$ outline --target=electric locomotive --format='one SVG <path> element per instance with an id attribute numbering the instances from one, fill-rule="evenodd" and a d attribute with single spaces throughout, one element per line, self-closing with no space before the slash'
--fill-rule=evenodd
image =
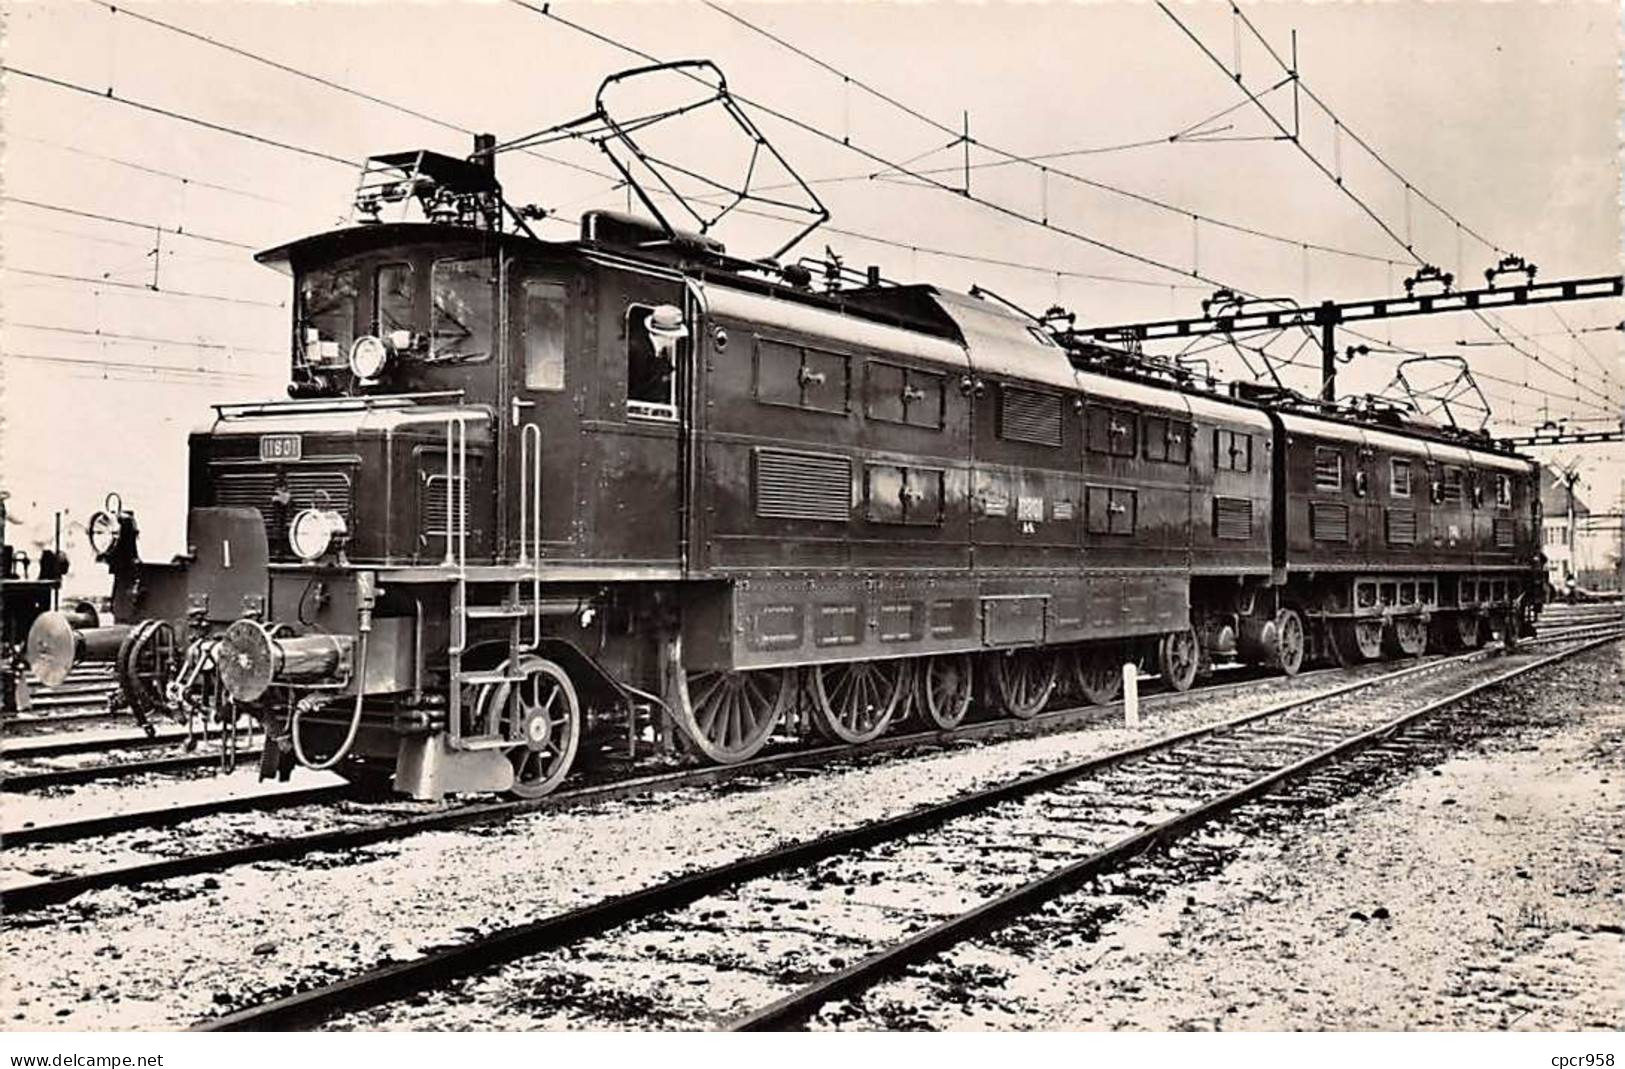
<path id="1" fill-rule="evenodd" d="M 215 406 L 213 422 L 191 435 L 187 553 L 161 565 L 135 558 L 133 524 L 109 520 L 122 632 L 37 625 L 28 652 L 42 678 L 111 645 L 125 693 L 144 708 L 265 722 L 264 775 L 327 767 L 425 799 L 465 791 L 550 792 L 586 750 L 681 748 L 718 763 L 746 760 L 775 736 L 808 732 L 851 744 L 875 738 L 905 715 L 951 730 L 973 705 L 1027 719 L 1064 691 L 1110 702 L 1126 660 L 1148 665 L 1181 690 L 1220 657 L 1275 665 L 1290 673 L 1316 655 L 1350 661 L 1481 640 L 1487 621 L 1525 627 L 1538 606 L 1537 493 L 1528 461 L 1399 421 L 1384 426 L 1274 399 L 1223 396 L 1109 368 L 1125 355 L 1080 350 L 1040 322 L 984 298 L 878 279 L 817 292 L 806 267 L 735 258 L 716 240 L 616 212 L 588 212 L 576 241 L 540 241 L 503 198 L 486 140 L 465 160 L 420 150 L 372 158 L 356 194 L 361 223 L 272 248 L 257 259 L 291 276 L 294 292 L 289 399 Z M 377 222 L 381 205 L 416 203 L 424 221 Z"/>

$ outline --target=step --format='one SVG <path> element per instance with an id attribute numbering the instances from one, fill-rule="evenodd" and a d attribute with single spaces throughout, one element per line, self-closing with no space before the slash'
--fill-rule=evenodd
<path id="1" fill-rule="evenodd" d="M 463 686 L 473 686 L 509 682 L 519 682 L 527 677 L 522 675 L 517 676 L 506 674 L 500 671 L 479 671 L 460 674 L 460 681 Z"/>
<path id="2" fill-rule="evenodd" d="M 461 738 L 453 748 L 462 751 L 483 751 L 514 748 L 518 744 L 498 736 L 476 736 Z"/>
<path id="3" fill-rule="evenodd" d="M 471 619 L 516 619 L 526 617 L 531 614 L 531 610 L 528 606 L 505 604 L 501 605 L 469 605 L 464 608 L 464 615 Z"/>

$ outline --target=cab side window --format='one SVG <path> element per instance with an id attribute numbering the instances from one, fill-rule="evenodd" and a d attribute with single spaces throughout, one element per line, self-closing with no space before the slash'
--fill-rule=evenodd
<path id="1" fill-rule="evenodd" d="M 1412 476 L 1411 461 L 1396 458 L 1391 460 L 1391 469 L 1390 492 L 1392 497 L 1399 498 L 1409 498 L 1411 494 L 1411 482 Z"/>
<path id="2" fill-rule="evenodd" d="M 1314 454 L 1314 488 L 1318 490 L 1341 491 L 1343 483 L 1343 456 L 1341 450 L 1325 447 L 1316 447 Z"/>
<path id="3" fill-rule="evenodd" d="M 523 339 L 525 388 L 534 391 L 561 391 L 565 384 L 565 346 L 566 342 L 565 289 L 561 283 L 527 278 L 524 283 Z"/>
<path id="4" fill-rule="evenodd" d="M 688 343 L 686 336 L 665 352 L 658 350 L 649 330 L 650 319 L 656 309 L 651 305 L 634 304 L 628 307 L 625 322 L 625 334 L 627 358 L 627 416 L 636 418 L 672 421 L 677 418 L 675 399 L 676 381 L 676 365 Z"/>
<path id="5" fill-rule="evenodd" d="M 1440 502 L 1459 502 L 1462 498 L 1464 479 L 1463 469 L 1457 466 L 1446 465 L 1443 470 L 1443 477 L 1440 492 Z"/>

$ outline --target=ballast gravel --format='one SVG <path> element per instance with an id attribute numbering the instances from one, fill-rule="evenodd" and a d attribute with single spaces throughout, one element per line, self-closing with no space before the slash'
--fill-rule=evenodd
<path id="1" fill-rule="evenodd" d="M 500 824 L 434 832 L 343 853 L 248 866 L 146 886 L 89 893 L 58 907 L 6 917 L 0 986 L 0 1019 L 10 1028 L 119 1029 L 172 1028 L 452 943 L 648 886 L 679 872 L 711 866 L 898 813 L 974 789 L 1343 685 L 1350 676 L 1332 673 L 1298 680 L 1273 679 L 1215 696 L 1197 694 L 1147 711 L 1140 727 L 1104 726 L 1063 734 L 974 745 L 844 769 L 810 769 L 805 777 L 778 776 L 760 785 L 732 783 L 520 817 Z M 240 827 L 275 834 L 286 830 L 275 815 L 243 814 L 227 818 Z"/>
<path id="2" fill-rule="evenodd" d="M 1222 843 L 1234 858 L 1219 871 L 1151 897 L 1132 878 L 1049 915 L 1036 942 L 999 937 L 961 947 L 864 996 L 863 1004 L 819 1023 L 848 1028 L 1226 1030 L 1625 1030 L 1625 645 L 1616 643 L 1477 700 L 1473 708 L 1509 714 L 1522 725 L 1481 739 L 1459 754 L 1376 792 L 1362 792 L 1286 824 L 1277 835 Z"/>

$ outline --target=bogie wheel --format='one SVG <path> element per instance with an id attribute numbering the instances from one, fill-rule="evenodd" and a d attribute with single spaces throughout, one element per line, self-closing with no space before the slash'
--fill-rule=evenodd
<path id="1" fill-rule="evenodd" d="M 1402 617 L 1395 619 L 1384 631 L 1384 648 L 1390 657 L 1419 657 L 1426 649 L 1428 627 L 1420 617 Z"/>
<path id="2" fill-rule="evenodd" d="M 751 671 L 693 671 L 683 676 L 684 685 L 678 697 L 689 723 L 683 726 L 684 739 L 693 750 L 715 763 L 729 764 L 747 760 L 763 749 L 797 691 L 791 669 L 766 669 Z"/>
<path id="3" fill-rule="evenodd" d="M 814 703 L 811 711 L 814 728 L 828 740 L 850 744 L 868 742 L 880 736 L 888 727 L 904 696 L 906 680 L 905 661 L 869 661 L 819 665 L 811 670 Z"/>
<path id="4" fill-rule="evenodd" d="M 1306 658 L 1308 646 L 1308 637 L 1302 616 L 1295 608 L 1281 608 L 1275 618 L 1275 645 L 1274 658 L 1276 666 L 1287 676 L 1294 676 L 1299 673 Z"/>
<path id="5" fill-rule="evenodd" d="M 511 793 L 522 798 L 539 798 L 553 791 L 568 775 L 578 752 L 582 731 L 582 711 L 578 695 L 566 672 L 553 661 L 527 655 L 514 663 L 501 666 L 505 675 L 522 677 L 515 681 L 490 685 L 480 699 L 480 714 L 494 713 L 498 732 L 515 745 L 506 751 L 515 773 Z"/>
<path id="6" fill-rule="evenodd" d="M 1199 642 L 1193 629 L 1188 628 L 1164 636 L 1158 647 L 1159 670 L 1164 681 L 1171 689 L 1181 692 L 1188 690 L 1195 681 L 1200 664 L 1200 651 Z"/>
<path id="7" fill-rule="evenodd" d="M 1340 663 L 1346 668 L 1365 662 L 1378 659 L 1382 653 L 1382 640 L 1384 625 L 1380 619 L 1334 620 L 1331 625 L 1332 638 Z"/>
<path id="8" fill-rule="evenodd" d="M 1046 705 L 1058 682 L 1058 666 L 1056 657 L 1046 650 L 1022 650 L 994 656 L 992 660 L 992 679 L 994 695 L 1001 710 L 1014 718 L 1025 720 L 1037 716 Z"/>
<path id="9" fill-rule="evenodd" d="M 942 730 L 952 730 L 962 722 L 969 708 L 973 695 L 973 661 L 969 655 L 940 655 L 923 659 L 915 675 L 914 706 L 929 724 Z"/>
<path id="10" fill-rule="evenodd" d="M 1478 649 L 1483 643 L 1484 639 L 1482 623 L 1476 614 L 1469 612 L 1463 612 L 1456 615 L 1455 622 L 1457 640 L 1461 647 L 1468 650 Z"/>
<path id="11" fill-rule="evenodd" d="M 1097 705 L 1108 705 L 1115 701 L 1120 694 L 1122 683 L 1122 657 L 1113 649 L 1096 648 L 1075 650 L 1069 659 L 1073 683 L 1081 694 L 1091 703 Z"/>

